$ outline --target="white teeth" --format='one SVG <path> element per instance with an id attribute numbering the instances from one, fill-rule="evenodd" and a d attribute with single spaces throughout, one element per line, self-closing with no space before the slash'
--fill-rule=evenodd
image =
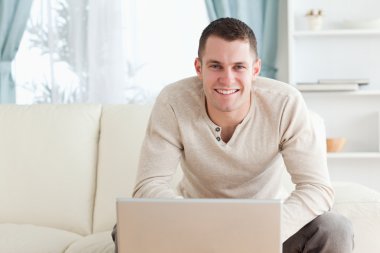
<path id="1" fill-rule="evenodd" d="M 234 93 L 238 91 L 238 89 L 229 90 L 217 89 L 216 90 L 217 92 L 224 95 L 228 95 Z"/>

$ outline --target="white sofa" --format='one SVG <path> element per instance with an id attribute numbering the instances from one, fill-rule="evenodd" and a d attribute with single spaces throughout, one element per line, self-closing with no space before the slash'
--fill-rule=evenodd
<path id="1" fill-rule="evenodd" d="M 110 234 L 115 221 L 115 198 L 123 196 L 130 196 L 134 183 L 139 152 L 150 110 L 148 106 L 124 105 L 36 105 L 30 106 L 0 105 L 0 253 L 79 253 L 114 252 L 114 247 Z M 345 183 L 334 184 L 337 194 L 334 209 L 352 220 L 356 236 L 356 252 L 368 253 L 380 251 L 380 194 L 360 185 Z"/>

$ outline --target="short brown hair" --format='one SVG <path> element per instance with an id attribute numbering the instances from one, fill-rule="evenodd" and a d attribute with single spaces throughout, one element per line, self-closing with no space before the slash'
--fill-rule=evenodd
<path id="1" fill-rule="evenodd" d="M 213 35 L 221 38 L 227 41 L 242 40 L 248 40 L 251 49 L 255 54 L 258 58 L 257 47 L 257 41 L 254 33 L 252 29 L 248 25 L 243 22 L 239 20 L 234 18 L 227 17 L 225 18 L 220 18 L 216 20 L 211 22 L 203 31 L 201 36 L 199 40 L 198 52 L 198 56 L 200 59 L 205 49 L 206 42 L 209 37 Z"/>

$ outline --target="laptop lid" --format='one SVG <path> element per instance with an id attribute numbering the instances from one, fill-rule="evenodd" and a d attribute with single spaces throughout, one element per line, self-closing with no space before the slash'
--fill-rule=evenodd
<path id="1" fill-rule="evenodd" d="M 122 198 L 117 200 L 118 246 L 119 253 L 196 253 L 230 253 L 234 252 L 245 253 L 279 253 L 283 250 L 280 235 L 281 200 L 227 199 L 138 199 Z"/>

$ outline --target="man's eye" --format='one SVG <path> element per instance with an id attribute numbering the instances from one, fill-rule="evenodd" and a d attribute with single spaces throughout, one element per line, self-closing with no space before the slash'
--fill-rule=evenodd
<path id="1" fill-rule="evenodd" d="M 214 64 L 209 66 L 211 67 L 209 68 L 216 69 L 220 69 L 221 68 L 220 65 Z"/>
<path id="2" fill-rule="evenodd" d="M 237 65 L 235 68 L 239 70 L 244 69 L 245 69 L 245 66 L 241 65 Z"/>

